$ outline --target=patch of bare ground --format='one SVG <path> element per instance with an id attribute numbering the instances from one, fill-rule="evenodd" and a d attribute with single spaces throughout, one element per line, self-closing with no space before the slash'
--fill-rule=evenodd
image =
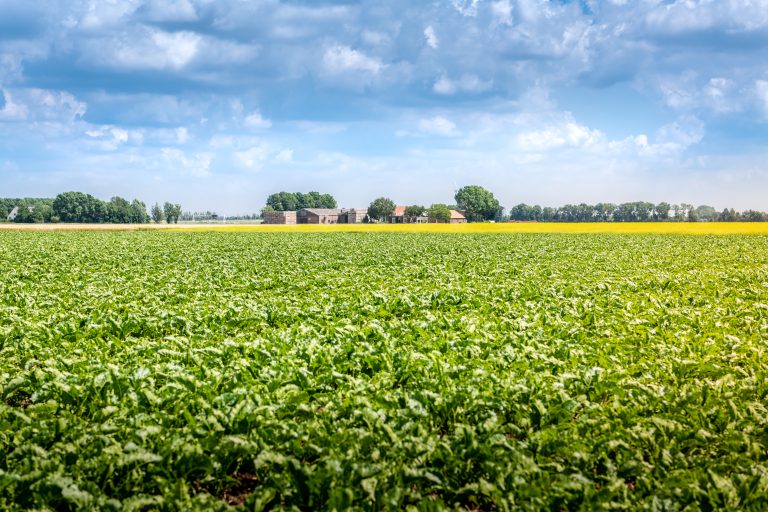
<path id="1" fill-rule="evenodd" d="M 258 479 L 256 475 L 249 473 L 235 473 L 234 478 L 238 481 L 234 485 L 226 489 L 220 497 L 228 504 L 234 506 L 240 506 L 244 504 L 249 496 L 253 493 L 258 484 Z"/>
<path id="2" fill-rule="evenodd" d="M 23 409 L 25 409 L 31 405 L 31 397 L 28 393 L 21 391 L 23 392 L 18 392 L 6 399 L 5 404 L 11 407 L 17 407 Z"/>

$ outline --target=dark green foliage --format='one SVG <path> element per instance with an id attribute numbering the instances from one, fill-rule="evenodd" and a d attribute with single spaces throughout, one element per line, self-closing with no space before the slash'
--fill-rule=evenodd
<path id="1" fill-rule="evenodd" d="M 768 283 L 768 236 L 464 235 L 120 232 L 0 232 L 0 510 L 225 510 L 240 502 L 241 510 L 765 510 L 768 506 Z"/>
<path id="2" fill-rule="evenodd" d="M 490 191 L 476 185 L 464 186 L 456 192 L 455 198 L 458 208 L 463 211 L 467 219 L 474 222 L 489 220 L 499 220 L 502 212 L 502 208 L 499 202 Z"/>
<path id="3" fill-rule="evenodd" d="M 52 204 L 52 215 L 62 222 L 79 223 L 137 223 L 142 224 L 150 221 L 144 203 L 138 200 L 129 201 L 120 197 L 113 197 L 107 202 L 102 201 L 94 196 L 80 192 L 67 192 L 57 195 Z"/>
<path id="4" fill-rule="evenodd" d="M 165 202 L 163 206 L 163 216 L 167 223 L 170 224 L 172 223 L 177 224 L 180 217 L 182 213 L 182 209 L 181 205 L 168 202 Z"/>
<path id="5" fill-rule="evenodd" d="M 405 207 L 404 212 L 404 217 L 406 221 L 410 222 L 417 218 L 421 216 L 426 212 L 426 208 L 422 206 L 418 205 L 413 205 Z"/>
<path id="6" fill-rule="evenodd" d="M 548 207 L 542 208 L 537 205 L 532 206 L 522 203 L 515 206 L 510 209 L 509 219 L 517 221 L 572 222 L 637 222 L 660 221 L 720 221 L 724 222 L 745 221 L 768 221 L 768 214 L 750 210 L 740 213 L 731 208 L 719 213 L 711 206 L 702 205 L 695 208 L 689 204 L 671 205 L 665 202 L 656 204 L 645 202 L 630 202 L 617 205 L 610 203 L 600 203 L 593 205 L 582 203 L 578 205 L 569 204 L 556 208 Z"/>
<path id="7" fill-rule="evenodd" d="M 293 193 L 285 192 L 275 193 L 269 196 L 267 200 L 266 206 L 271 207 L 275 211 L 296 211 L 305 208 L 327 208 L 331 209 L 337 207 L 337 203 L 331 194 L 321 194 L 318 192 L 313 191 L 305 194 L 300 192 Z"/>
<path id="8" fill-rule="evenodd" d="M 441 222 L 449 222 L 451 218 L 451 210 L 447 205 L 443 204 L 433 204 L 427 211 L 427 215 L 430 221 Z"/>
<path id="9" fill-rule="evenodd" d="M 372 201 L 368 207 L 367 212 L 368 216 L 372 219 L 381 222 L 385 222 L 394 211 L 396 207 L 395 203 L 390 198 L 381 197 Z"/>
<path id="10" fill-rule="evenodd" d="M 53 213 L 52 209 L 53 199 L 43 198 L 25 198 L 21 199 L 7 198 L 0 198 L 0 221 L 6 221 L 9 214 L 14 208 L 18 207 L 19 209 L 14 222 L 21 223 L 39 223 L 56 221 L 57 219 L 53 218 Z"/>

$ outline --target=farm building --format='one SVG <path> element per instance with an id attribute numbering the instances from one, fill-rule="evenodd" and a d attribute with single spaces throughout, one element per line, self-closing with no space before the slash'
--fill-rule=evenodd
<path id="1" fill-rule="evenodd" d="M 9 221 L 14 221 L 17 216 L 19 212 L 19 208 L 20 207 L 16 206 L 10 212 L 7 217 L 8 222 Z"/>
<path id="2" fill-rule="evenodd" d="M 367 216 L 367 208 L 350 208 L 352 209 L 342 210 L 342 212 L 339 216 L 338 222 L 341 223 L 355 224 L 364 222 Z"/>
<path id="3" fill-rule="evenodd" d="M 463 223 L 467 223 L 466 217 L 460 212 L 454 209 L 450 209 L 450 213 L 451 215 L 450 220 L 446 221 L 441 221 L 430 219 L 429 222 L 432 223 L 444 223 L 442 222 L 454 224 Z"/>
<path id="4" fill-rule="evenodd" d="M 293 225 L 297 224 L 297 211 L 271 211 L 269 212 L 264 212 L 263 216 L 263 220 L 264 224 Z"/>
<path id="5" fill-rule="evenodd" d="M 297 211 L 297 224 L 335 224 L 339 222 L 339 217 L 343 210 L 337 209 L 305 208 Z"/>
<path id="6" fill-rule="evenodd" d="M 456 210 L 451 209 L 451 218 L 449 222 L 452 223 L 467 223 L 467 219 L 466 218 L 463 214 Z"/>

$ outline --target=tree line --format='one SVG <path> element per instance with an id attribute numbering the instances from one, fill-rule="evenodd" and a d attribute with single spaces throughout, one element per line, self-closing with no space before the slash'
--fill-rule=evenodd
<path id="1" fill-rule="evenodd" d="M 166 202 L 162 207 L 156 203 L 148 213 L 145 203 L 137 199 L 130 201 L 118 196 L 113 197 L 108 201 L 103 201 L 89 194 L 71 191 L 59 194 L 54 199 L 42 198 L 26 198 L 22 199 L 0 198 L 0 214 L 4 220 L 16 209 L 16 215 L 11 221 L 21 223 L 55 223 L 59 222 L 76 223 L 87 223 L 144 224 L 150 221 L 176 223 L 181 215 L 181 205 Z"/>
<path id="2" fill-rule="evenodd" d="M 569 204 L 558 207 L 544 207 L 522 203 L 511 208 L 507 219 L 515 221 L 564 222 L 646 222 L 683 221 L 696 222 L 700 221 L 717 222 L 755 222 L 768 221 L 768 213 L 752 210 L 737 212 L 732 208 L 719 212 L 713 207 L 706 205 L 694 206 L 686 203 L 674 204 L 663 202 L 657 204 L 639 201 L 618 204 L 608 203 L 600 203 L 593 205 L 583 203 L 575 205 Z"/>

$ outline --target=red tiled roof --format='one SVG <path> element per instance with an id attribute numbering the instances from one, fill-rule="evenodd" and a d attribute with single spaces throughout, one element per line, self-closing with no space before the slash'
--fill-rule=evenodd
<path id="1" fill-rule="evenodd" d="M 399 217 L 404 216 L 404 213 L 406 206 L 396 206 L 394 211 L 391 216 L 395 216 Z"/>
<path id="2" fill-rule="evenodd" d="M 465 216 L 459 212 L 455 210 L 450 210 L 451 214 L 451 219 L 465 219 Z"/>

